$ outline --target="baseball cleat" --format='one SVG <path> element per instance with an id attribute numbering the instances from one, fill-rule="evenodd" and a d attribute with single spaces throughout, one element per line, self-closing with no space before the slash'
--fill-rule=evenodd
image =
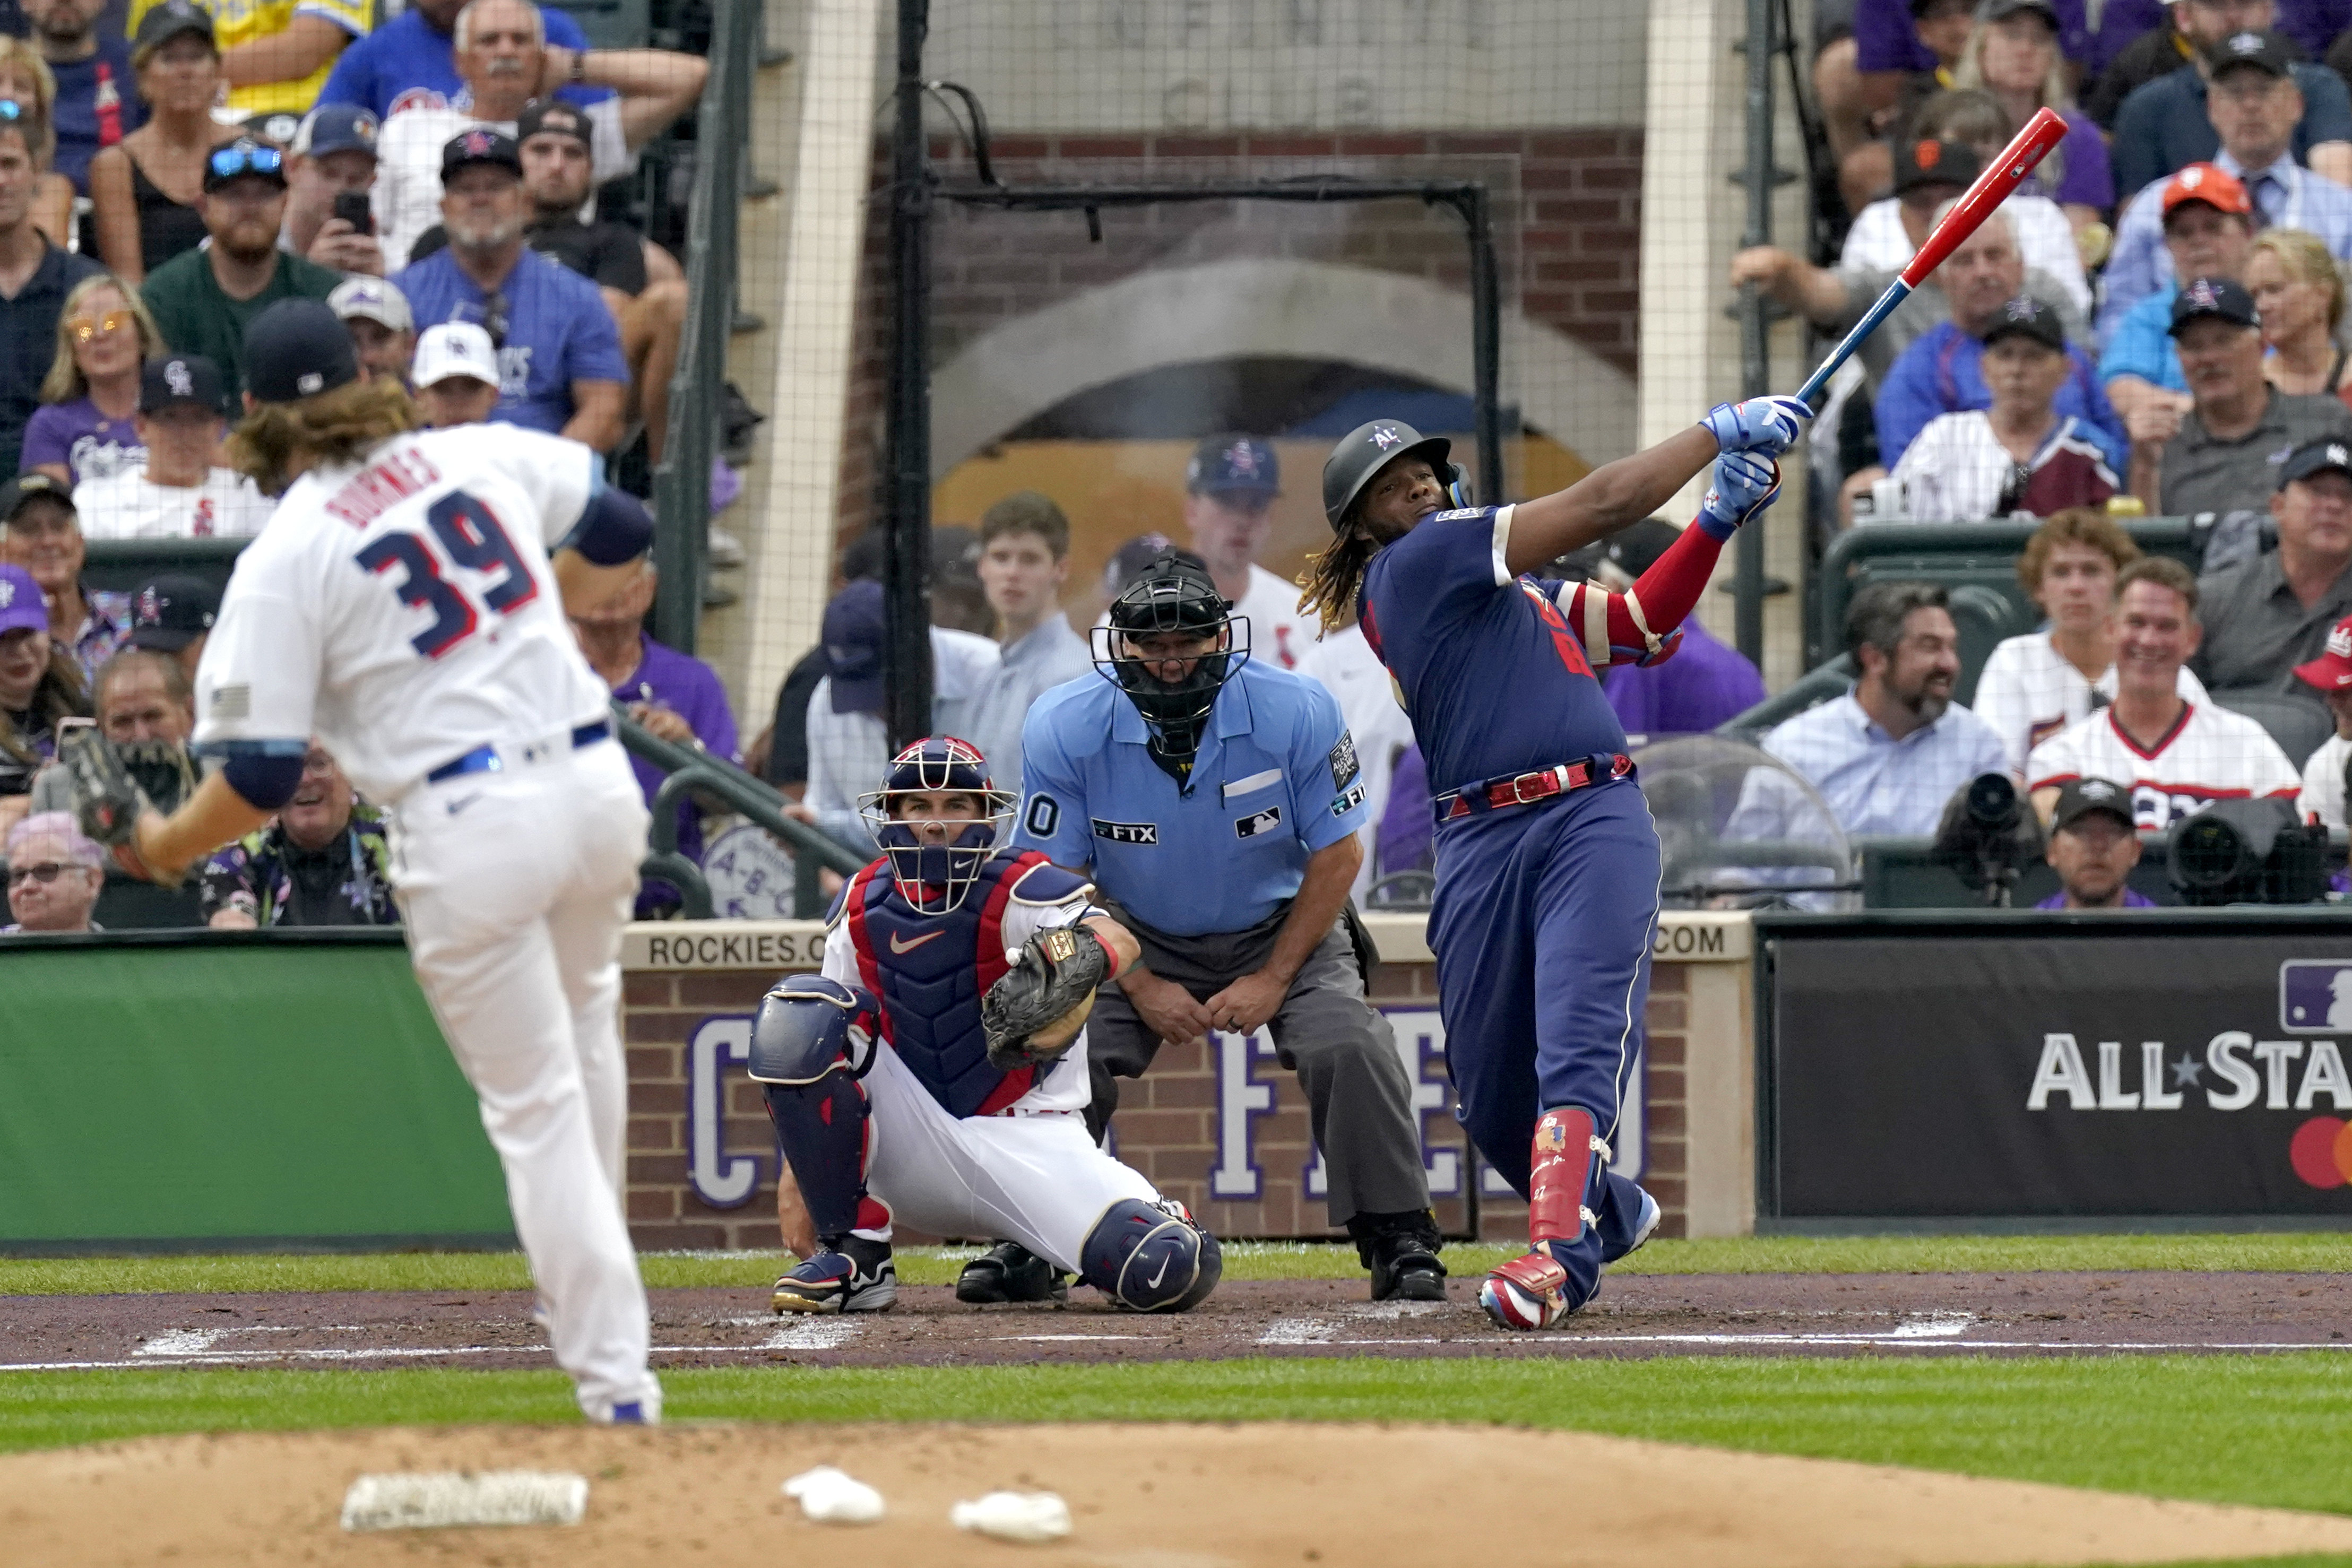
<path id="1" fill-rule="evenodd" d="M 1601 1266 L 1604 1270 L 1643 1247 L 1654 1232 L 1662 1217 L 1662 1210 L 1655 1199 L 1646 1189 L 1636 1189 L 1641 1193 L 1642 1204 L 1633 1240 L 1622 1251 L 1605 1259 Z"/>
<path id="2" fill-rule="evenodd" d="M 958 1278 L 954 1292 L 960 1301 L 980 1304 L 1014 1302 L 1067 1304 L 1068 1278 L 1049 1261 L 1013 1241 L 1002 1241 L 965 1265 Z"/>
<path id="3" fill-rule="evenodd" d="M 1379 1238 L 1370 1245 L 1367 1265 L 1371 1274 L 1371 1301 L 1441 1301 L 1445 1299 L 1446 1270 L 1421 1237 L 1410 1232 L 1393 1232 Z"/>
<path id="4" fill-rule="evenodd" d="M 1566 1299 L 1567 1270 L 1546 1251 L 1537 1250 L 1501 1265 L 1487 1276 L 1480 1287 L 1479 1303 L 1500 1327 L 1519 1332 L 1549 1328 L 1569 1315 L 1571 1310 Z"/>
<path id="5" fill-rule="evenodd" d="M 896 1301 L 898 1282 L 889 1246 L 851 1236 L 838 1239 L 834 1249 L 821 1251 L 779 1279 L 772 1297 L 772 1310 L 777 1313 L 877 1312 L 888 1310 Z"/>

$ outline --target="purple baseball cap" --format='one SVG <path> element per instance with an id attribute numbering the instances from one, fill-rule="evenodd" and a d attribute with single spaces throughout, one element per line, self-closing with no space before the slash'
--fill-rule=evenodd
<path id="1" fill-rule="evenodd" d="M 26 570 L 16 565 L 0 565 L 0 636 L 19 630 L 47 630 L 49 619 L 42 591 Z"/>

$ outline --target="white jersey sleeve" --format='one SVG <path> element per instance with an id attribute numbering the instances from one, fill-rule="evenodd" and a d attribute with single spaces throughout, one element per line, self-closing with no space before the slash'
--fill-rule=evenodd
<path id="1" fill-rule="evenodd" d="M 572 529 L 591 498 L 603 487 L 600 456 L 585 444 L 563 437 L 507 424 L 475 427 L 498 434 L 474 455 L 529 493 L 539 510 L 542 541 L 551 552 Z"/>
<path id="2" fill-rule="evenodd" d="M 196 727 L 192 738 L 196 750 L 215 756 L 249 752 L 299 754 L 313 732 L 324 661 L 320 606 L 313 584 L 305 580 L 306 559 L 281 538 L 256 542 L 239 556 L 223 596 L 221 609 L 202 653 L 195 683 Z"/>
<path id="3" fill-rule="evenodd" d="M 2296 806 L 2298 816 L 2308 821 L 2314 818 L 2328 828 L 2345 827 L 2345 768 L 2347 758 L 2352 758 L 2352 741 L 2339 735 L 2332 737 L 2311 755 L 2305 768 Z"/>

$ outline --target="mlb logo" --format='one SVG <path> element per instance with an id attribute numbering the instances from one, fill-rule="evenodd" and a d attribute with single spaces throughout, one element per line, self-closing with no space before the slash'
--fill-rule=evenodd
<path id="1" fill-rule="evenodd" d="M 2299 1034 L 2352 1033 L 2352 961 L 2319 960 L 2287 960 L 2280 966 L 2280 1019 L 2283 1030 Z"/>

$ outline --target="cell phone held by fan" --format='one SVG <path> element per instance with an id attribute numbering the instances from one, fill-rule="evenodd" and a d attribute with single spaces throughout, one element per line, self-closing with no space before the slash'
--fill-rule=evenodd
<path id="1" fill-rule="evenodd" d="M 357 234 L 372 236 L 375 232 L 369 194 L 364 192 L 340 192 L 333 198 L 331 215 L 349 224 Z"/>

